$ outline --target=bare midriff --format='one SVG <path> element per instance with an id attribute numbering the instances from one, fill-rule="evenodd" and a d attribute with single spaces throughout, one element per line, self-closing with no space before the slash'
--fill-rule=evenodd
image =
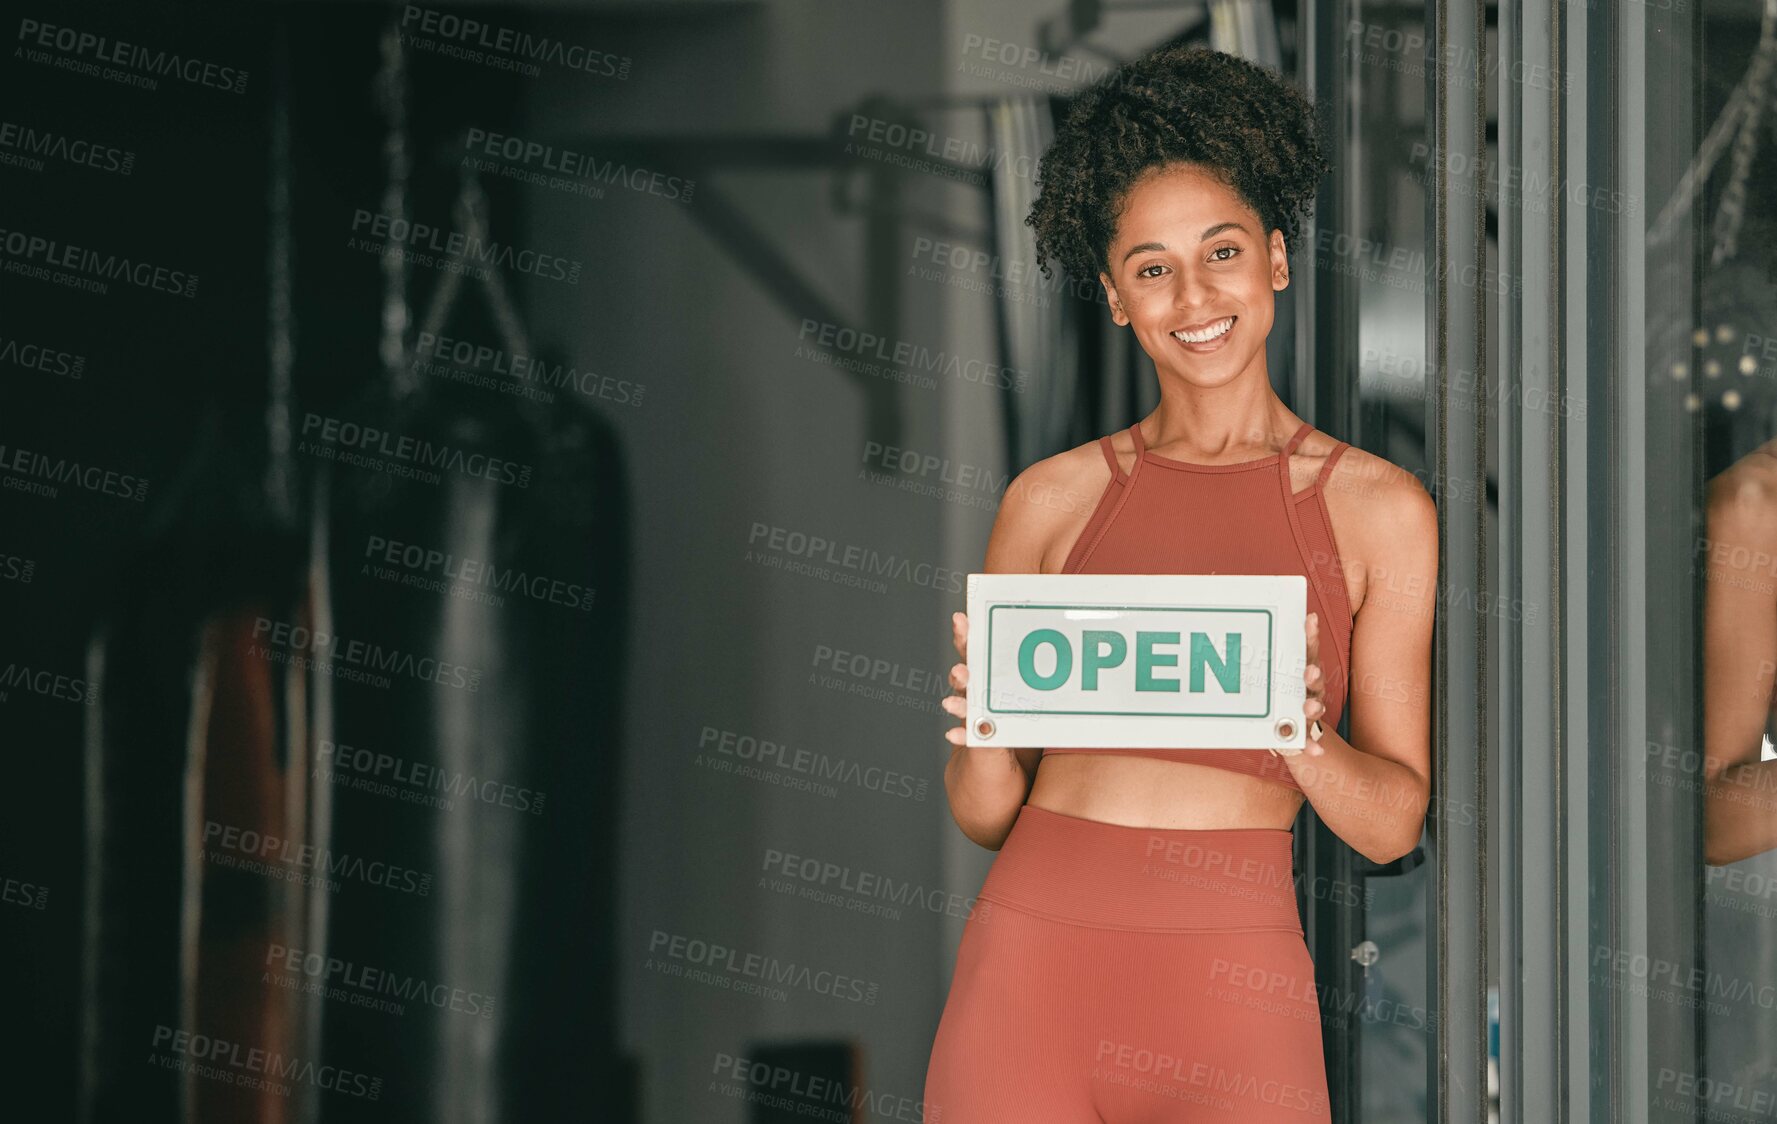
<path id="1" fill-rule="evenodd" d="M 1027 803 L 1065 815 L 1130 826 L 1195 829 L 1252 828 L 1291 828 L 1305 796 L 1285 785 L 1228 770 L 1187 763 L 1113 754 L 1076 753 L 1041 757 Z"/>

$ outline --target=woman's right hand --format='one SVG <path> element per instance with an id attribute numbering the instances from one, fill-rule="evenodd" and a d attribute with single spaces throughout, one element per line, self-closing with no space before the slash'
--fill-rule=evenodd
<path id="1" fill-rule="evenodd" d="M 967 644 L 969 629 L 967 614 L 958 610 L 952 614 L 952 641 L 961 662 L 952 665 L 948 676 L 953 692 L 942 699 L 940 705 L 949 713 L 962 720 L 959 724 L 945 731 L 945 738 L 954 746 L 967 746 L 967 689 L 968 683 Z M 1035 751 L 1004 747 L 1016 756 L 1023 756 Z M 1034 768 L 1035 759 L 1031 758 L 1025 765 L 1027 771 Z"/>

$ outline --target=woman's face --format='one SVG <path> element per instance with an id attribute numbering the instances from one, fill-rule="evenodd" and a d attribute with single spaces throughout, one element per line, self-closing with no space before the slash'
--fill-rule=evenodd
<path id="1" fill-rule="evenodd" d="M 1109 251 L 1111 273 L 1101 273 L 1116 323 L 1129 324 L 1165 379 L 1168 372 L 1202 388 L 1224 385 L 1256 366 L 1264 379 L 1264 344 L 1274 318 L 1274 293 L 1288 286 L 1288 269 L 1282 231 L 1263 231 L 1260 218 L 1233 190 L 1194 165 L 1176 164 L 1147 172 L 1131 188 Z"/>

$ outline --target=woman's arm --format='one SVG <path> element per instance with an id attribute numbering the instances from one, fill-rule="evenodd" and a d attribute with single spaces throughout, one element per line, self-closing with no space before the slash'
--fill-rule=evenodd
<path id="1" fill-rule="evenodd" d="M 967 838 L 984 848 L 999 850 L 1029 795 L 1042 752 L 1041 748 L 968 747 L 962 724 L 946 730 L 946 738 L 954 747 L 945 768 L 945 786 L 953 818 Z M 1080 494 L 1064 479 L 1067 469 L 1064 453 L 1029 466 L 1007 487 L 991 531 L 982 573 L 1042 573 L 1045 547 L 1069 520 L 1079 522 L 1080 506 L 1071 502 L 1057 504 L 1043 501 L 1056 496 L 1072 497 Z M 952 615 L 953 643 L 961 661 L 950 669 L 952 692 L 941 703 L 950 714 L 966 721 L 967 655 L 967 617 L 961 612 Z M 1109 469 L 1100 470 L 1108 482 Z"/>
<path id="2" fill-rule="evenodd" d="M 1760 761 L 1760 750 L 1771 705 L 1777 649 L 1777 459 L 1757 451 L 1718 476 L 1708 487 L 1706 536 L 1701 546 L 1706 553 L 1704 715 L 1705 863 L 1721 866 L 1777 847 L 1777 760 Z M 1658 747 L 1650 747 L 1650 762 Z"/>
<path id="3" fill-rule="evenodd" d="M 1355 472 L 1373 478 L 1364 489 L 1381 509 L 1369 512 L 1353 552 L 1365 561 L 1366 594 L 1354 620 L 1347 700 L 1353 742 L 1329 728 L 1304 753 L 1284 759 L 1323 822 L 1351 846 L 1377 864 L 1397 859 L 1419 843 L 1430 793 L 1430 675 L 1439 550 L 1436 507 L 1418 480 L 1393 465 L 1386 474 Z M 1318 667 L 1310 668 L 1310 687 L 1325 680 Z M 1339 487 L 1341 463 L 1326 486 Z"/>

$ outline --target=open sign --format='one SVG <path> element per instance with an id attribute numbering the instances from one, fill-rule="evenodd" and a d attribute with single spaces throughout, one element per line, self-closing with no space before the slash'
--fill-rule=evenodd
<path id="1" fill-rule="evenodd" d="M 968 741 L 970 746 L 1292 749 L 1303 747 L 1306 580 L 1300 575 L 1226 575 L 970 574 L 967 589 L 969 673 Z"/>

